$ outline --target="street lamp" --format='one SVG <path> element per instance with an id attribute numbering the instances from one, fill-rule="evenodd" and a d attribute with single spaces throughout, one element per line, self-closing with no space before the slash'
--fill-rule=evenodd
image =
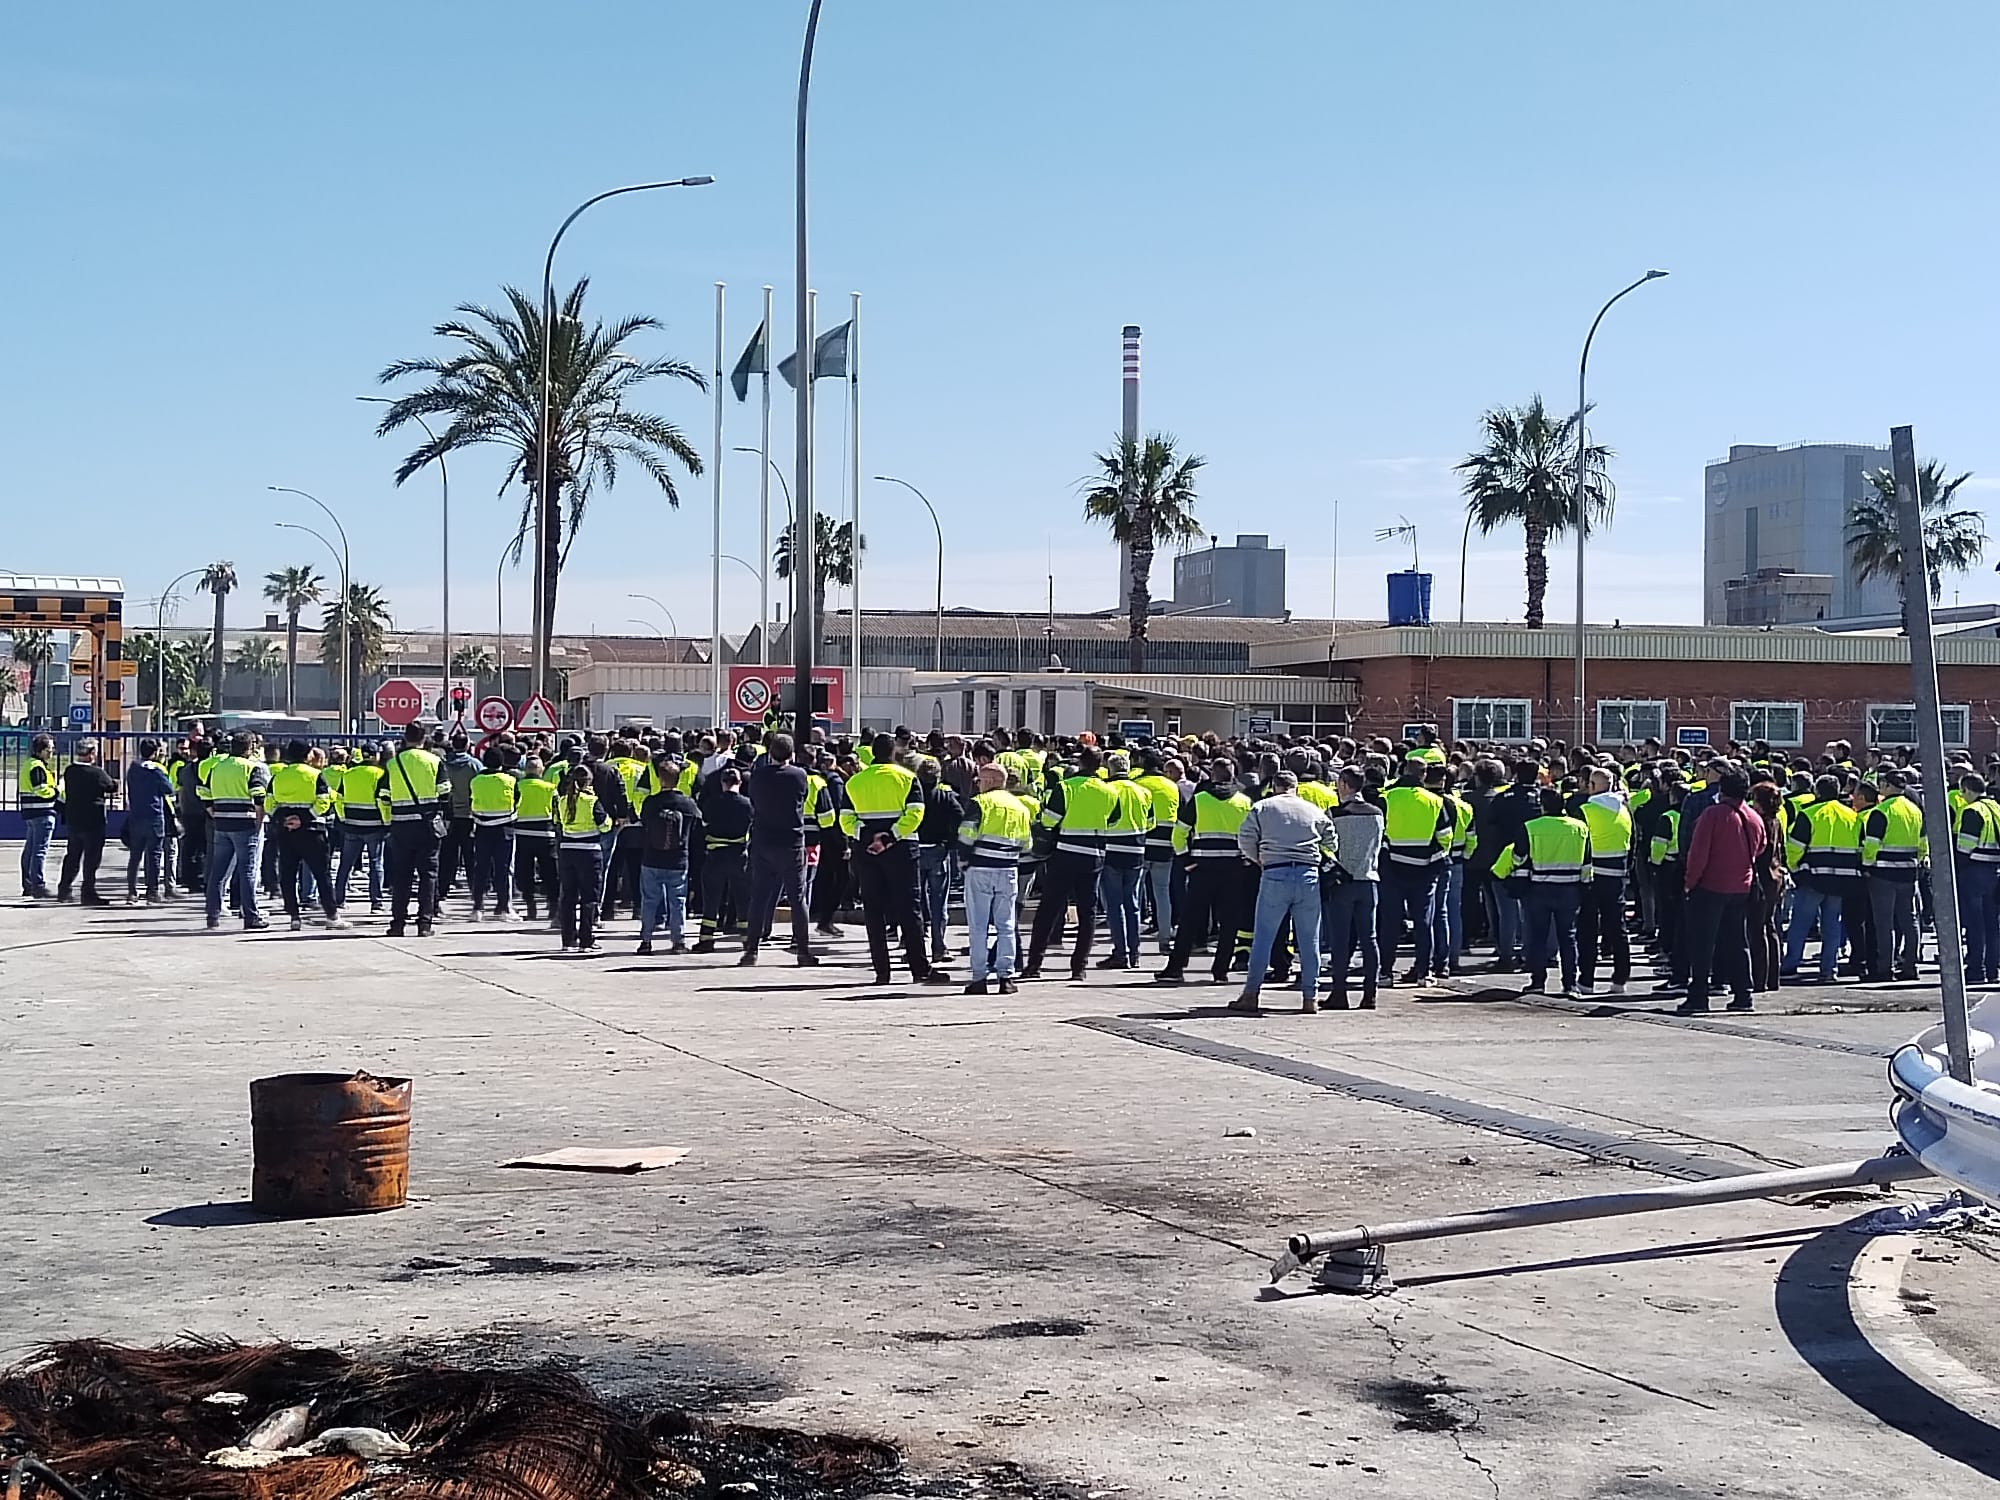
<path id="1" fill-rule="evenodd" d="M 156 618 L 155 649 L 158 662 L 158 705 L 159 729 L 164 733 L 167 717 L 167 695 L 166 690 L 167 668 L 164 635 L 164 615 L 167 602 L 175 587 L 186 580 L 200 575 L 205 569 L 197 567 L 178 576 L 167 585 L 159 598 Z M 220 705 L 211 705 L 218 713 Z"/>
<path id="2" fill-rule="evenodd" d="M 340 664 L 341 678 L 338 694 L 343 720 L 341 734 L 352 733 L 352 720 L 347 716 L 348 696 L 350 622 L 351 594 L 347 586 L 345 566 L 341 551 L 326 537 L 315 529 L 296 523 L 276 522 L 276 528 L 300 531 L 317 539 L 342 563 L 343 582 L 340 609 Z"/>
<path id="3" fill-rule="evenodd" d="M 760 590 L 760 612 L 765 618 L 760 622 L 759 639 L 759 665 L 769 665 L 769 637 L 771 629 L 769 618 L 769 571 L 771 563 L 767 531 L 762 568 L 759 574 Z M 790 487 L 778 465 L 764 450 L 745 446 L 737 446 L 731 451 L 758 454 L 764 458 L 769 473 L 777 478 L 787 507 L 787 524 L 796 539 L 795 512 Z"/>
<path id="4" fill-rule="evenodd" d="M 350 692 L 350 625 L 348 618 L 351 607 L 351 566 L 348 540 L 340 520 L 326 504 L 308 492 L 289 487 L 271 485 L 266 488 L 272 492 L 293 494 L 309 500 L 332 521 L 341 543 L 338 553 L 341 571 L 341 612 L 343 623 L 340 644 L 341 677 L 338 696 L 342 718 L 342 735 L 352 734 L 354 722 Z M 309 530 L 302 526 L 292 529 Z"/>
<path id="5" fill-rule="evenodd" d="M 1580 359 L 1576 421 L 1577 452 L 1573 499 L 1576 534 L 1576 623 L 1574 643 L 1575 745 L 1586 743 L 1584 602 L 1586 521 L 1585 509 L 1587 440 L 1585 430 L 1586 403 L 1585 390 L 1588 358 L 1597 328 L 1613 305 L 1639 287 L 1668 275 L 1665 270 L 1653 269 L 1606 301 L 1589 328 Z"/>
<path id="6" fill-rule="evenodd" d="M 794 451 L 798 504 L 793 511 L 793 632 L 795 727 L 798 745 L 808 744 L 813 715 L 814 662 L 819 624 L 815 594 L 816 580 L 814 494 L 811 482 L 812 400 L 813 385 L 812 316 L 808 287 L 807 154 L 809 90 L 814 49 L 823 0 L 812 0 L 802 44 L 795 126 L 795 369 L 798 376 L 795 391 Z M 850 684 L 859 704 L 861 680 L 857 669 Z"/>
<path id="7" fill-rule="evenodd" d="M 533 668 L 533 693 L 545 693 L 549 669 L 549 640 L 554 622 L 543 620 L 546 582 L 542 574 L 556 514 L 549 491 L 549 453 L 555 439 L 552 420 L 552 347 L 554 339 L 553 260 L 565 232 L 586 209 L 609 198 L 642 191 L 710 185 L 715 178 L 703 175 L 671 180 L 627 185 L 602 192 L 584 201 L 562 222 L 551 241 L 545 258 L 542 305 L 538 478 L 535 496 L 535 570 Z"/>
<path id="8" fill-rule="evenodd" d="M 944 551 L 941 525 L 935 508 L 922 491 L 905 480 L 887 475 L 875 475 L 877 481 L 895 484 L 907 489 L 923 503 L 932 520 L 937 539 L 937 574 L 934 655 L 934 671 L 942 672 L 942 609 L 944 562 Z"/>
<path id="9" fill-rule="evenodd" d="M 440 451 L 436 455 L 441 479 L 441 551 L 442 643 L 444 667 L 444 690 L 446 699 L 450 697 L 450 679 L 452 672 L 453 641 L 450 621 L 449 476 L 444 453 Z M 433 448 L 437 448 L 437 436 L 422 416 L 412 413 L 412 417 L 429 437 Z M 364 395 L 355 397 L 359 401 L 375 404 L 396 404 L 392 398 Z"/>
<path id="10" fill-rule="evenodd" d="M 496 648 L 495 653 L 497 694 L 506 698 L 504 630 L 504 572 L 508 556 L 520 546 L 526 534 L 526 522 L 523 527 L 501 551 L 496 566 Z"/>
<path id="11" fill-rule="evenodd" d="M 646 628 L 653 629 L 663 643 L 671 644 L 669 638 L 665 632 L 660 630 L 659 626 L 654 622 L 636 617 L 628 617 L 628 622 Z"/>
<path id="12" fill-rule="evenodd" d="M 637 599 L 652 605 L 665 615 L 676 639 L 680 635 L 677 624 L 671 611 L 665 604 L 653 595 L 641 593 L 629 593 L 628 598 Z"/>

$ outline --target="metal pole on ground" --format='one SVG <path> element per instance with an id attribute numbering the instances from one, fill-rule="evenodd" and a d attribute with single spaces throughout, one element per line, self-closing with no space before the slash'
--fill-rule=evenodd
<path id="1" fill-rule="evenodd" d="M 1931 580 L 1923 529 L 1919 472 L 1911 426 L 1890 429 L 1892 466 L 1897 489 L 1898 534 L 1902 557 L 1901 584 L 1905 602 L 1905 624 L 1909 642 L 1914 711 L 1924 785 L 1923 810 L 1925 833 L 1932 851 L 1933 906 L 1939 953 L 1943 1016 L 1952 1078 L 1968 1085 L 1972 1082 L 1969 1030 L 1954 857 L 1955 833 L 1949 808 L 1931 610 Z"/>

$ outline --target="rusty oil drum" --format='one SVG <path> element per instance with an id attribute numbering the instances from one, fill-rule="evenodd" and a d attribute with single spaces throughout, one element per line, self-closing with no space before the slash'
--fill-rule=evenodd
<path id="1" fill-rule="evenodd" d="M 404 1207 L 407 1189 L 412 1088 L 410 1080 L 359 1074 L 287 1074 L 253 1081 L 250 1086 L 253 1151 L 252 1205 L 257 1211 L 281 1217 L 309 1217 L 376 1212 Z"/>

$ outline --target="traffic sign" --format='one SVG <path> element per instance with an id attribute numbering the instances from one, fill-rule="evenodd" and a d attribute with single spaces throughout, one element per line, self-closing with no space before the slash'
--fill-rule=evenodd
<path id="1" fill-rule="evenodd" d="M 745 676 L 734 687 L 734 701 L 739 711 L 746 717 L 761 719 L 767 709 L 772 705 L 773 699 L 771 684 L 764 678 L 753 676 Z"/>
<path id="2" fill-rule="evenodd" d="M 373 699 L 373 712 L 383 724 L 391 728 L 405 728 L 420 716 L 425 706 L 424 696 L 417 684 L 406 678 L 388 678 L 376 689 Z"/>
<path id="3" fill-rule="evenodd" d="M 68 721 L 72 729 L 89 729 L 91 722 L 91 706 L 87 703 L 76 703 L 69 706 Z"/>
<path id="4" fill-rule="evenodd" d="M 544 695 L 537 694 L 531 696 L 521 704 L 514 720 L 515 727 L 522 730 L 552 732 L 558 727 L 553 703 Z"/>
<path id="5" fill-rule="evenodd" d="M 766 665 L 738 665 L 729 667 L 724 711 L 729 721 L 736 724 L 767 723 L 774 708 L 787 720 L 794 697 L 791 689 L 796 675 L 790 666 Z M 844 670 L 837 667 L 814 670 L 814 712 L 836 722 L 842 717 Z"/>
<path id="6" fill-rule="evenodd" d="M 475 722 L 480 729 L 490 734 L 497 734 L 511 727 L 514 719 L 513 705 L 503 697 L 491 696 L 480 699 L 474 713 Z"/>
<path id="7" fill-rule="evenodd" d="M 1150 719 L 1128 719 L 1118 721 L 1118 733 L 1127 740 L 1152 739 L 1156 734 L 1154 721 Z"/>

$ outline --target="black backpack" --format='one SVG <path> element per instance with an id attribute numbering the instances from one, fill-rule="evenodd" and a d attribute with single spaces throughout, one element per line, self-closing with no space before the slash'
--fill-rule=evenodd
<path id="1" fill-rule="evenodd" d="M 681 854 L 685 846 L 685 821 L 682 812 L 663 805 L 654 808 L 645 815 L 643 823 L 645 849 L 650 853 L 676 856 Z"/>

